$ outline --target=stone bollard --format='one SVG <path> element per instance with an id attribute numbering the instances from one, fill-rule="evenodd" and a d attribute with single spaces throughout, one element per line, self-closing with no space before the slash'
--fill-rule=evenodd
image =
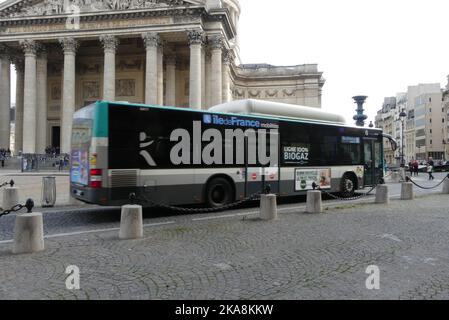
<path id="1" fill-rule="evenodd" d="M 27 213 L 25 214 L 21 214 L 16 216 L 14 229 L 14 235 L 13 254 L 29 253 L 38 252 L 44 250 L 43 225 L 43 219 L 41 213 Z"/>
<path id="2" fill-rule="evenodd" d="M 138 239 L 143 237 L 143 223 L 142 210 L 142 206 L 138 205 L 123 205 L 121 211 L 121 219 L 119 235 L 119 239 Z"/>
<path id="3" fill-rule="evenodd" d="M 321 213 L 323 212 L 322 203 L 322 196 L 321 191 L 317 190 L 311 190 L 307 191 L 307 196 L 306 213 Z"/>
<path id="4" fill-rule="evenodd" d="M 260 200 L 260 218 L 263 220 L 273 220 L 277 219 L 278 215 L 277 214 L 277 202 L 276 195 L 272 194 L 262 194 Z"/>
<path id="5" fill-rule="evenodd" d="M 401 186 L 401 200 L 413 200 L 414 198 L 413 183 L 409 182 L 403 182 Z"/>
<path id="6" fill-rule="evenodd" d="M 406 172 L 405 168 L 400 168 L 399 171 L 400 181 L 406 181 Z"/>
<path id="7" fill-rule="evenodd" d="M 389 190 L 388 186 L 384 184 L 381 184 L 376 187 L 375 203 L 378 204 L 388 204 L 389 202 Z"/>
<path id="8" fill-rule="evenodd" d="M 16 187 L 5 187 L 4 189 L 2 207 L 3 205 L 3 209 L 9 209 L 18 204 L 19 200 L 19 189 Z"/>
<path id="9" fill-rule="evenodd" d="M 443 183 L 443 194 L 449 194 L 449 178 L 446 178 L 444 182 Z"/>

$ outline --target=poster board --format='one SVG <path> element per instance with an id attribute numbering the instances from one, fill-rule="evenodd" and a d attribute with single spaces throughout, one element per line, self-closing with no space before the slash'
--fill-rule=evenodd
<path id="1" fill-rule="evenodd" d="M 321 189 L 331 189 L 331 168 L 307 169 L 301 169 L 297 168 L 299 169 L 295 169 L 295 191 L 302 191 L 313 190 L 312 185 L 314 181 Z"/>

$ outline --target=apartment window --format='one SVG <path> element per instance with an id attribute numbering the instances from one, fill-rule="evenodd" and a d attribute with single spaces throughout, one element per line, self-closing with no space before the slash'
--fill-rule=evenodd
<path id="1" fill-rule="evenodd" d="M 446 122 L 445 121 L 444 117 L 443 119 L 442 117 L 442 123 Z"/>
<path id="2" fill-rule="evenodd" d="M 432 134 L 432 129 L 430 129 L 430 134 Z"/>
<path id="3" fill-rule="evenodd" d="M 429 102 L 432 102 L 432 98 L 430 96 L 429 98 Z"/>
<path id="4" fill-rule="evenodd" d="M 432 139 L 430 139 L 430 145 L 432 145 Z"/>

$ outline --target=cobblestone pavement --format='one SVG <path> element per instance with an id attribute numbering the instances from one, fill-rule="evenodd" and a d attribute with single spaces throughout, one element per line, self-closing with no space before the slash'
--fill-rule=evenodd
<path id="1" fill-rule="evenodd" d="M 258 220 L 255 208 L 209 215 L 162 216 L 146 220 L 144 239 L 120 242 L 117 230 L 81 230 L 77 233 L 50 236 L 46 240 L 46 251 L 37 254 L 15 255 L 10 254 L 11 243 L 0 241 L 0 299 L 315 299 L 449 299 L 449 195 L 426 195 L 412 201 L 394 201 L 389 205 L 358 204 L 350 203 L 332 205 L 321 215 L 305 215 L 301 206 L 282 206 L 279 219 L 271 223 Z M 80 268 L 81 290 L 67 290 L 65 286 L 65 268 L 69 265 L 76 265 Z M 368 276 L 365 271 L 370 264 L 380 267 L 380 290 L 366 290 L 365 283 Z M 106 212 L 86 215 L 96 227 L 117 226 L 117 216 L 113 217 Z M 47 226 L 47 230 L 56 231 L 57 227 Z"/>

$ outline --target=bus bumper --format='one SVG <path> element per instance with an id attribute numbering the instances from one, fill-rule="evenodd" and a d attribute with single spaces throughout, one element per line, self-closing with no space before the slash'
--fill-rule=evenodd
<path id="1" fill-rule="evenodd" d="M 92 204 L 105 205 L 110 205 L 109 197 L 109 193 L 107 189 L 97 188 L 99 189 L 87 188 L 89 187 L 75 186 L 71 185 L 70 190 L 70 195 L 75 199 L 87 203 Z"/>

